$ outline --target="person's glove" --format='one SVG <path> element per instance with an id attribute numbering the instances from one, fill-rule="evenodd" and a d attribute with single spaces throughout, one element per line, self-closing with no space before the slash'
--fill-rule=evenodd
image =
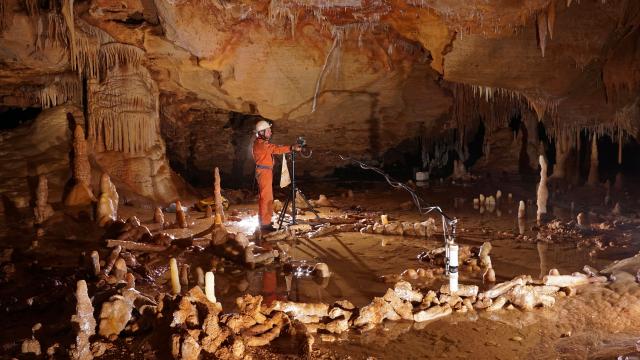
<path id="1" fill-rule="evenodd" d="M 298 152 L 302 150 L 302 148 L 299 144 L 295 144 L 291 146 L 291 150 L 294 151 Z"/>

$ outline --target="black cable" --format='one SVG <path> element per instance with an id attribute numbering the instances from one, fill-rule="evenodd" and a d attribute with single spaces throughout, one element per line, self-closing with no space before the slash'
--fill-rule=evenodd
<path id="1" fill-rule="evenodd" d="M 362 169 L 374 171 L 384 177 L 387 183 L 394 188 L 398 189 L 402 189 L 408 192 L 412 198 L 414 204 L 421 215 L 425 215 L 431 212 L 436 212 L 442 216 L 443 224 L 443 234 L 445 243 L 451 243 L 455 241 L 457 219 L 449 217 L 439 206 L 425 206 L 425 201 L 416 193 L 414 189 L 403 183 L 394 179 L 378 167 L 372 166 L 348 156 L 347 156 L 330 151 L 326 151 L 325 154 L 334 155 L 344 161 L 348 161 L 358 165 Z"/>

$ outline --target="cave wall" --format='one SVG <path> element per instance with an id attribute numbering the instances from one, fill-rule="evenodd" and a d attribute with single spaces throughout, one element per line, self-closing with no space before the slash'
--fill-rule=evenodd
<path id="1" fill-rule="evenodd" d="M 6 0 L 0 15 L 0 106 L 76 106 L 87 119 L 86 130 L 95 164 L 133 193 L 165 202 L 177 197 L 185 188 L 172 168 L 194 185 L 207 186 L 213 167 L 219 167 L 233 188 L 243 184 L 254 168 L 249 155 L 252 125 L 259 117 L 275 120 L 275 142 L 290 143 L 304 135 L 319 156 L 300 163 L 300 171 L 314 177 L 330 174 L 338 164 L 325 151 L 345 153 L 375 161 L 417 139 L 433 145 L 441 142 L 465 158 L 465 147 L 480 120 L 486 128 L 484 149 L 507 147 L 504 131 L 515 111 L 531 121 L 542 121 L 552 137 L 571 137 L 579 129 L 620 139 L 638 136 L 639 31 L 640 7 L 635 1 L 490 0 L 481 5 L 460 0 L 400 1 L 315 1 L 285 0 L 246 2 L 182 0 L 128 0 L 49 1 Z M 525 147 L 534 168 L 538 141 L 532 133 Z M 458 137 L 444 136 L 455 128 Z"/>

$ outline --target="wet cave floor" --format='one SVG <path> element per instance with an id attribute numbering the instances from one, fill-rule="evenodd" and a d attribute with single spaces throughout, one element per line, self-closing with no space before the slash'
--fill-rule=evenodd
<path id="1" fill-rule="evenodd" d="M 317 208 L 324 219 L 365 212 L 371 216 L 388 215 L 390 220 L 421 221 L 433 216 L 439 229 L 429 238 L 339 232 L 311 239 L 302 237 L 288 242 L 294 261 L 325 262 L 331 271 L 331 278 L 286 277 L 279 262 L 250 269 L 195 246 L 170 248 L 164 252 L 143 254 L 135 252 L 137 263 L 144 265 L 144 272 L 136 274 L 136 289 L 152 298 L 170 290 L 168 259 L 174 256 L 180 264 L 216 271 L 216 293 L 225 313 L 234 311 L 236 297 L 246 293 L 263 296 L 265 304 L 275 300 L 331 303 L 345 298 L 360 308 L 394 285 L 384 281 L 385 277 L 401 276 L 407 269 L 435 268 L 418 260 L 418 253 L 441 247 L 443 243 L 440 217 L 435 214 L 422 216 L 407 204 L 410 195 L 378 182 L 361 183 L 309 183 L 302 186 L 310 199 L 325 193 L 334 206 Z M 515 358 L 614 358 L 621 355 L 640 356 L 636 343 L 640 337 L 640 292 L 633 273 L 606 284 L 580 287 L 576 295 L 560 298 L 552 308 L 529 311 L 513 310 L 457 314 L 425 323 L 390 321 L 362 334 L 352 331 L 315 341 L 313 357 L 364 359 L 370 357 L 385 359 L 464 358 L 510 359 Z M 640 222 L 637 189 L 611 191 L 609 204 L 604 204 L 605 188 L 576 187 L 572 190 L 552 191 L 549 212 L 541 228 L 535 221 L 534 180 L 457 184 L 435 181 L 417 191 L 428 203 L 438 205 L 451 216 L 459 219 L 457 242 L 476 248 L 489 240 L 492 244 L 491 258 L 498 283 L 525 274 L 540 278 L 554 268 L 565 274 L 583 270 L 585 264 L 601 270 L 614 261 L 631 257 L 640 252 Z M 63 347 L 73 333 L 69 320 L 74 311 L 74 292 L 76 280 L 87 277 L 81 256 L 96 249 L 104 260 L 111 251 L 104 246 L 105 233 L 80 212 L 64 211 L 54 204 L 57 212 L 45 225 L 45 234 L 34 244 L 35 232 L 28 220 L 29 212 L 6 213 L 0 219 L 0 247 L 3 251 L 3 277 L 0 289 L 0 312 L 4 321 L 0 331 L 0 354 L 20 357 L 21 340 L 31 337 L 33 324 L 43 324 L 36 334 L 44 350 L 58 342 Z M 155 337 L 123 334 L 102 358 L 171 358 L 169 345 L 153 343 Z M 180 239 L 205 230 L 213 223 L 201 212 L 189 210 L 189 229 L 163 229 L 152 223 L 153 209 L 120 205 L 119 216 L 124 219 L 134 215 L 153 232 L 163 231 Z M 257 222 L 255 202 L 231 205 L 226 226 L 229 231 L 252 234 Z M 254 349 L 253 358 L 274 358 L 297 357 L 287 339 L 279 338 L 267 347 Z M 460 283 L 479 285 L 481 292 L 494 284 L 483 284 L 482 274 L 462 266 Z M 482 194 L 495 196 L 497 189 L 503 193 L 494 210 L 475 208 L 472 199 Z M 578 212 L 587 213 L 591 226 L 582 232 L 562 231 L 574 221 Z M 430 279 L 409 280 L 415 287 L 438 289 L 447 279 L 437 276 Z M 526 220 L 519 223 L 517 217 L 519 199 L 528 202 Z M 619 201 L 623 210 L 621 215 L 611 215 L 611 208 Z M 167 221 L 174 222 L 174 214 L 164 213 Z M 298 218 L 305 219 L 314 217 L 308 212 Z M 353 198 L 343 195 L 353 189 Z M 189 288 L 196 285 L 192 274 Z"/>

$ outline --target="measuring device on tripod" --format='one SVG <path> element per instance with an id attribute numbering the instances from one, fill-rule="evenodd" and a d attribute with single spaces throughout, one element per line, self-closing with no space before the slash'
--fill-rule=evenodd
<path id="1" fill-rule="evenodd" d="M 282 224 L 286 222 L 292 225 L 298 224 L 297 218 L 296 199 L 298 195 L 302 198 L 309 208 L 315 215 L 318 220 L 320 218 L 319 214 L 301 191 L 297 187 L 295 173 L 296 152 L 292 151 L 290 154 L 291 160 L 291 168 L 290 173 L 291 185 L 291 191 L 284 203 L 278 218 L 278 229 L 282 229 Z M 302 137 L 298 137 L 296 143 L 301 146 L 300 155 L 304 158 L 309 158 L 312 154 L 312 150 L 306 146 L 306 140 Z M 288 206 L 291 204 L 291 220 L 287 221 L 285 219 Z M 286 159 L 282 160 L 286 162 Z"/>

